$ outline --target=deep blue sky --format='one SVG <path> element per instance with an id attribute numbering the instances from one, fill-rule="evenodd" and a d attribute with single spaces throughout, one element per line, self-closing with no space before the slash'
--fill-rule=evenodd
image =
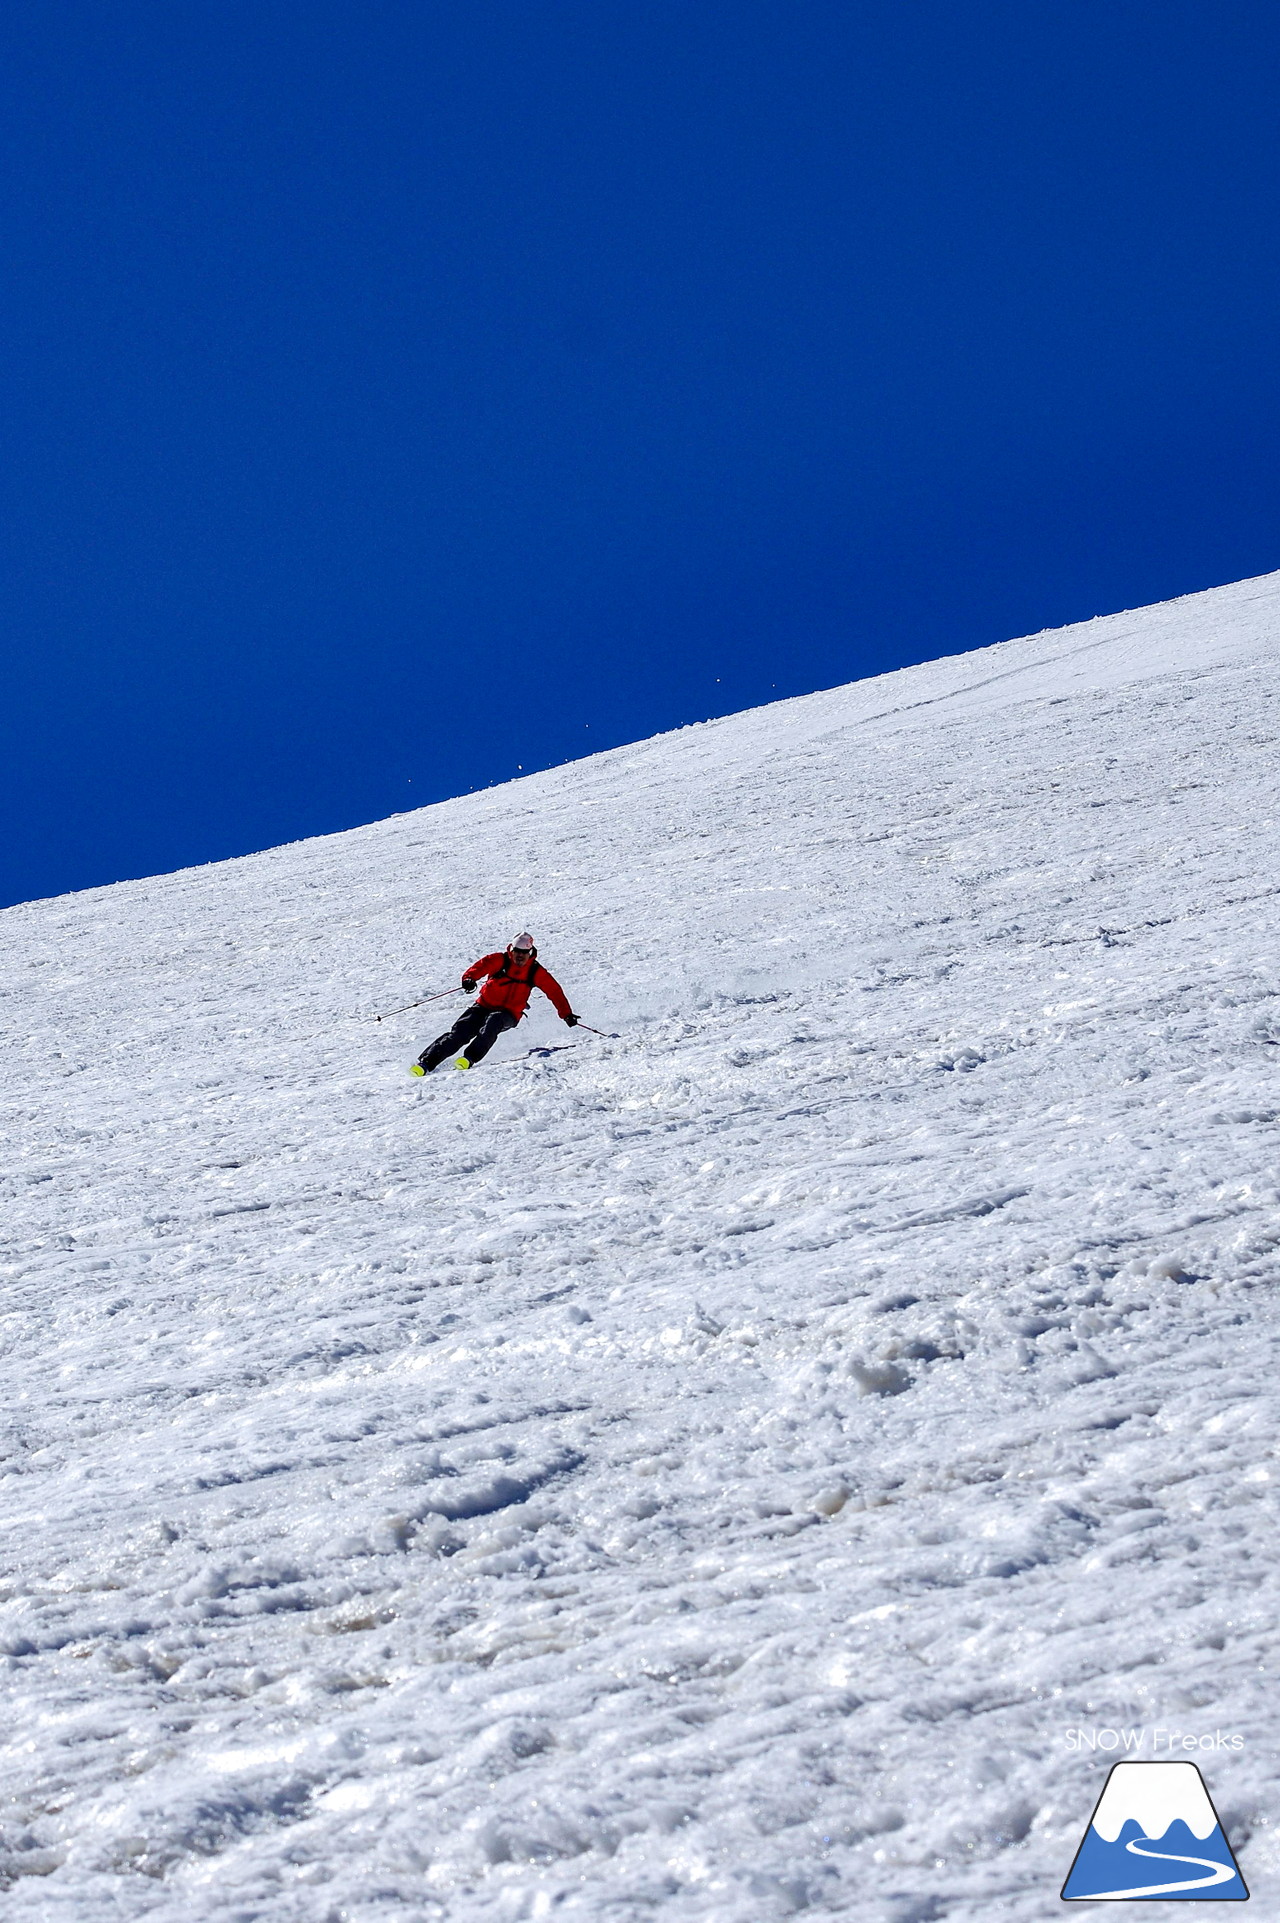
<path id="1" fill-rule="evenodd" d="M 361 822 L 698 718 L 1280 566 L 1280 11 L 1271 0 L 483 0 L 472 3 L 12 0 L 0 20 L 0 641 L 0 902 L 222 857 Z"/>

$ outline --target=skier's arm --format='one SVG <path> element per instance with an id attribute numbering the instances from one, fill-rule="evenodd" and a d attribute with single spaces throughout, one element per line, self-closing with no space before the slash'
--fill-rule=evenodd
<path id="1" fill-rule="evenodd" d="M 569 1001 L 560 985 L 545 967 L 539 965 L 535 984 L 551 1001 L 563 1020 L 569 1021 L 573 1013 Z"/>
<path id="2" fill-rule="evenodd" d="M 469 990 L 480 980 L 492 974 L 500 967 L 504 957 L 499 953 L 493 953 L 483 957 L 464 971 L 462 978 L 462 985 Z"/>

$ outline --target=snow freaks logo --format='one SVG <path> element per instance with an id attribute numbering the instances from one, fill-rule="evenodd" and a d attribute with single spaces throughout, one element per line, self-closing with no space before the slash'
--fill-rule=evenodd
<path id="1" fill-rule="evenodd" d="M 1248 1900 L 1249 1895 L 1196 1764 L 1188 1762 L 1125 1762 L 1113 1765 L 1060 1895 L 1064 1901 L 1136 1900 L 1161 1897 L 1176 1900 Z"/>
<path id="2" fill-rule="evenodd" d="M 1071 1750 L 1113 1752 L 1121 1750 L 1130 1755 L 1144 1752 L 1149 1738 L 1153 1757 L 1158 1757 L 1163 1749 L 1171 1755 L 1177 1751 L 1242 1751 L 1245 1745 L 1244 1735 L 1218 1730 L 1208 1733 L 1188 1733 L 1172 1727 L 1156 1726 L 1150 1732 L 1145 1728 L 1070 1728 L 1065 1733 L 1066 1747 Z"/>

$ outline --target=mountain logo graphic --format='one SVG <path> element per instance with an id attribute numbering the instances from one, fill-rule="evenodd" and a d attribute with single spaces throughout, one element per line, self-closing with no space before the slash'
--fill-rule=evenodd
<path id="1" fill-rule="evenodd" d="M 1156 1762 L 1124 1761 L 1113 1765 L 1060 1895 L 1064 1901 L 1165 1899 L 1248 1901 L 1249 1894 L 1196 1764 L 1180 1761 Z"/>

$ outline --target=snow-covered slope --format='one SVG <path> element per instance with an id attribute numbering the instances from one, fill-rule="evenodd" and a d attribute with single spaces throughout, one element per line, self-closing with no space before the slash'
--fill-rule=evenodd
<path id="1" fill-rule="evenodd" d="M 1048 1919 L 1111 1760 L 1070 1733 L 1118 1725 L 1243 1738 L 1197 1755 L 1257 1903 L 1280 1894 L 1273 1637 L 1280 1604 L 1275 1526 L 1280 1018 L 1276 804 L 1280 575 L 700 726 L 363 830 L 205 869 L 12 909 L 1 917 L 0 1126 L 4 1150 L 0 1813 L 8 1914 L 24 1923 L 586 1919 Z M 525 1048 L 572 1039 L 545 1006 L 479 1068 L 413 1083 L 406 1066 L 441 1024 L 434 1009 L 374 1023 L 526 925 L 586 1020 L 621 1036 L 530 1059 Z"/>

